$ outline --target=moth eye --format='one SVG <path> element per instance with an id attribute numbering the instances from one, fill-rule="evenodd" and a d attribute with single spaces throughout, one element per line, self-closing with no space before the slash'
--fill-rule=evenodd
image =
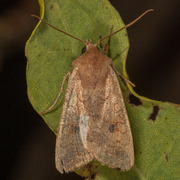
<path id="1" fill-rule="evenodd" d="M 86 52 L 86 48 L 85 46 L 82 50 L 82 54 Z"/>

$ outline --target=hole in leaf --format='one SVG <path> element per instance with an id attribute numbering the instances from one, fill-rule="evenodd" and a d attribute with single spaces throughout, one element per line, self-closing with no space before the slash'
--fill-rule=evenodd
<path id="1" fill-rule="evenodd" d="M 153 111 L 150 115 L 148 119 L 154 121 L 156 120 L 157 115 L 159 111 L 159 107 L 157 106 L 153 106 Z"/>
<path id="2" fill-rule="evenodd" d="M 96 174 L 97 173 L 93 174 L 89 177 L 89 180 L 94 180 L 96 176 Z"/>
<path id="3" fill-rule="evenodd" d="M 142 105 L 142 103 L 139 98 L 138 98 L 132 94 L 130 94 L 129 97 L 129 103 L 136 105 L 136 106 L 141 105 Z"/>

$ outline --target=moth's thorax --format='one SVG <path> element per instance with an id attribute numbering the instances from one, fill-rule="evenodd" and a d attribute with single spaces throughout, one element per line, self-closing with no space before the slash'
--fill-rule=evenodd
<path id="1" fill-rule="evenodd" d="M 104 85 L 105 81 L 107 77 L 107 68 L 112 62 L 112 60 L 108 57 L 102 53 L 97 49 L 96 45 L 91 44 L 87 44 L 89 45 L 86 45 L 86 52 L 80 56 L 80 57 L 75 60 L 74 60 L 72 64 L 74 68 L 78 67 L 78 75 L 81 80 L 81 81 L 83 88 L 88 89 L 102 88 Z"/>

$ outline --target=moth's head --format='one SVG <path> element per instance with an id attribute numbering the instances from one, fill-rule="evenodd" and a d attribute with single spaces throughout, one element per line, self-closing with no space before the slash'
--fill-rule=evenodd
<path id="1" fill-rule="evenodd" d="M 89 41 L 87 40 L 86 39 L 85 46 L 82 50 L 82 54 L 86 52 L 86 51 L 95 50 L 99 50 L 97 46 L 97 45 L 92 43 L 91 38 Z"/>

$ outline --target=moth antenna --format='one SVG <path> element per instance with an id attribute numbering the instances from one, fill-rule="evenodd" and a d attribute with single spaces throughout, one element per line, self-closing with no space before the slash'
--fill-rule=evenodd
<path id="1" fill-rule="evenodd" d="M 126 25 L 122 28 L 118 30 L 111 34 L 110 34 L 107 36 L 99 40 L 96 44 L 97 45 L 103 41 L 104 40 L 119 32 L 124 29 L 127 28 L 132 25 L 140 19 L 146 14 L 149 12 L 153 11 L 153 9 L 150 9 L 146 11 L 133 21 Z"/>
<path id="2" fill-rule="evenodd" d="M 78 40 L 85 45 L 86 45 L 86 43 L 80 39 L 66 32 L 61 30 L 50 24 L 44 20 L 39 17 L 35 15 L 31 15 L 31 16 L 36 18 L 42 21 L 53 28 L 71 37 L 77 40 Z"/>

